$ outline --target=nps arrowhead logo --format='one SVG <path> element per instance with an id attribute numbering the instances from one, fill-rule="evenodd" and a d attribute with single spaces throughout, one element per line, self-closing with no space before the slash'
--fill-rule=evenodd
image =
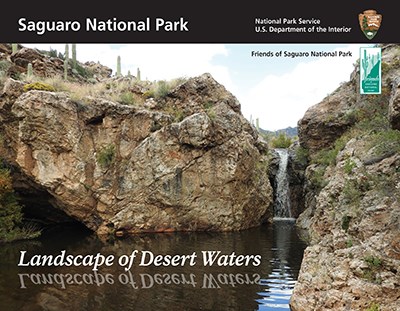
<path id="1" fill-rule="evenodd" d="M 375 10 L 367 10 L 359 14 L 359 21 L 360 27 L 365 36 L 370 40 L 375 36 L 379 29 L 381 25 L 382 19 L 382 15 L 378 14 Z"/>

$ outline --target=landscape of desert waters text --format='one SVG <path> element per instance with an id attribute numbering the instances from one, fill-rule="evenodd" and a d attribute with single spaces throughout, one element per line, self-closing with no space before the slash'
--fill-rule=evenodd
<path id="1" fill-rule="evenodd" d="M 155 255 L 153 252 L 144 250 L 143 251 L 133 250 L 130 255 L 122 255 L 117 258 L 113 255 L 104 255 L 99 253 L 87 255 L 78 255 L 66 254 L 66 250 L 62 250 L 59 255 L 33 255 L 29 261 L 25 257 L 27 251 L 20 251 L 20 257 L 18 265 L 22 267 L 37 266 L 84 266 L 92 267 L 92 271 L 97 271 L 102 265 L 111 266 L 117 261 L 119 266 L 125 267 L 125 271 L 130 270 L 135 263 L 137 258 L 141 257 L 137 264 L 139 266 L 151 266 L 149 265 L 169 267 L 170 266 L 193 266 L 198 263 L 197 258 L 200 257 L 204 266 L 210 266 L 214 265 L 219 266 L 259 266 L 261 263 L 261 255 L 243 255 L 233 252 L 230 254 L 221 254 L 221 251 L 202 251 L 200 256 L 196 252 L 186 255 L 181 255 L 177 254 L 173 255 L 168 254 L 162 255 Z"/>

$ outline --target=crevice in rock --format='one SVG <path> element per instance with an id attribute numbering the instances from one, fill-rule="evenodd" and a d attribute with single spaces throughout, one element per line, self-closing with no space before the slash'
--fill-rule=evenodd
<path id="1" fill-rule="evenodd" d="M 96 116 L 86 121 L 86 125 L 95 125 L 93 126 L 101 125 L 103 122 L 104 117 L 105 119 L 105 114 L 103 114 L 99 116 Z"/>
<path id="2" fill-rule="evenodd" d="M 24 217 L 24 219 L 30 222 L 36 223 L 40 226 L 46 226 L 58 224 L 73 223 L 79 223 L 77 220 L 67 215 L 64 211 L 53 206 L 51 203 L 55 199 L 46 190 L 42 189 L 34 182 L 31 179 L 14 167 L 12 167 L 13 177 L 13 187 L 19 199 L 19 201 L 23 208 L 22 210 Z"/>

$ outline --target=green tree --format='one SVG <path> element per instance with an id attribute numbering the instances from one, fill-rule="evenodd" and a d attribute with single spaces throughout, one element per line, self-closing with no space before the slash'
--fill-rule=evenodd
<path id="1" fill-rule="evenodd" d="M 283 132 L 280 132 L 279 134 L 271 139 L 271 146 L 274 148 L 288 148 L 292 143 L 292 139 Z"/>

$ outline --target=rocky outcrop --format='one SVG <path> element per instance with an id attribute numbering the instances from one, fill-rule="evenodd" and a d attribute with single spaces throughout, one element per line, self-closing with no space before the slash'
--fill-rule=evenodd
<path id="1" fill-rule="evenodd" d="M 328 147 L 350 127 L 354 124 L 355 120 L 351 116 L 350 112 L 354 109 L 356 97 L 355 95 L 357 91 L 353 83 L 347 83 L 325 98 L 324 98 L 322 102 L 309 108 L 303 117 L 298 123 L 299 138 L 302 146 L 310 151 L 311 153 Z"/>
<path id="2" fill-rule="evenodd" d="M 98 63 L 91 61 L 90 62 L 86 62 L 85 61 L 84 66 L 87 70 L 93 74 L 93 78 L 99 81 L 106 78 L 110 78 L 112 73 L 112 69 L 101 64 L 97 62 Z"/>
<path id="3" fill-rule="evenodd" d="M 389 105 L 389 117 L 391 124 L 394 129 L 400 130 L 400 77 L 397 82 L 396 80 L 394 84 L 393 82 L 393 92 Z"/>
<path id="4" fill-rule="evenodd" d="M 5 159 L 12 165 L 16 167 L 35 187 L 49 194 L 50 204 L 100 234 L 122 231 L 130 233 L 141 232 L 188 230 L 239 230 L 258 225 L 270 217 L 269 206 L 272 200 L 272 190 L 269 184 L 264 156 L 265 147 L 260 140 L 256 131 L 241 115 L 238 101 L 209 75 L 190 79 L 169 94 L 156 105 L 161 109 L 148 110 L 142 107 L 127 106 L 97 98 L 87 98 L 85 104 L 71 100 L 67 94 L 34 90 L 24 93 L 20 83 L 9 80 L 0 99 L 0 114 L 1 130 L 5 144 Z"/>
<path id="5" fill-rule="evenodd" d="M 64 60 L 58 57 L 52 57 L 36 49 L 27 48 L 19 45 L 16 53 L 12 54 L 11 45 L 4 44 L 0 44 L 0 60 L 6 61 L 8 62 L 7 75 L 16 78 L 20 77 L 22 73 L 26 75 L 28 64 L 32 63 L 33 73 L 35 76 L 44 78 L 51 77 L 62 77 L 64 73 Z M 68 74 L 69 80 L 83 82 L 92 81 L 100 81 L 109 78 L 113 70 L 96 62 L 87 62 L 84 64 L 77 62 L 82 71 L 79 72 L 70 65 L 68 69 Z M 5 68 L 0 68 L 2 71 Z"/>
<path id="6" fill-rule="evenodd" d="M 358 79 L 357 69 L 351 76 L 351 80 L 338 88 L 330 98 L 338 99 L 330 106 L 325 98 L 322 103 L 311 108 L 300 122 L 300 144 L 309 150 L 311 161 L 305 171 L 305 181 L 304 185 L 306 210 L 301 214 L 297 221 L 298 226 L 307 230 L 310 245 L 305 252 L 298 280 L 293 293 L 290 304 L 293 311 L 320 310 L 397 310 L 400 297 L 398 290 L 400 283 L 400 204 L 400 132 L 396 129 L 395 110 L 398 94 L 396 82 L 400 73 L 399 45 L 383 46 L 382 64 L 383 82 L 381 95 L 360 96 L 357 91 Z"/>
<path id="7" fill-rule="evenodd" d="M 315 209 L 302 215 L 303 227 L 308 227 L 311 246 L 306 249 L 298 281 L 291 300 L 291 306 L 294 311 L 303 310 L 366 310 L 374 303 L 380 306 L 381 310 L 397 310 L 400 295 L 397 289 L 400 285 L 400 230 L 399 226 L 400 214 L 400 174 L 398 170 L 400 166 L 400 154 L 393 155 L 371 165 L 362 164 L 369 157 L 364 138 L 351 139 L 338 156 L 336 166 L 328 168 L 323 178 L 328 182 L 316 198 Z"/>
<path id="8" fill-rule="evenodd" d="M 297 157 L 296 151 L 298 147 L 296 142 L 289 150 L 289 158 L 287 172 L 288 170 L 288 178 L 290 191 L 290 195 L 291 213 L 292 217 L 296 218 L 303 212 L 305 207 L 304 184 L 304 178 L 305 164 L 302 160 Z"/>
<path id="9" fill-rule="evenodd" d="M 62 59 L 58 58 L 52 58 L 45 55 L 34 49 L 26 48 L 24 47 L 16 52 L 15 54 L 11 55 L 11 59 L 15 66 L 17 66 L 21 72 L 26 72 L 26 69 L 29 63 L 31 63 L 33 68 L 34 73 L 39 76 L 46 77 L 54 76 L 59 74 L 63 72 L 63 67 L 64 63 Z"/>

